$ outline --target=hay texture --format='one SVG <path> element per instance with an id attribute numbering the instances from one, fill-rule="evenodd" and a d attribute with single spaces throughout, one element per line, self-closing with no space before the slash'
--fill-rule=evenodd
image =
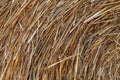
<path id="1" fill-rule="evenodd" d="M 0 80 L 120 80 L 120 0 L 0 0 Z"/>

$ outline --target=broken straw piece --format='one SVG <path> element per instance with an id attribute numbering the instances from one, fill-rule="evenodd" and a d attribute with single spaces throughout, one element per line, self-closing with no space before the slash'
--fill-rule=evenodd
<path id="1" fill-rule="evenodd" d="M 105 8 L 101 10 L 92 15 L 92 16 L 84 21 L 84 23 L 86 23 L 99 16 L 105 9 Z"/>
<path id="2" fill-rule="evenodd" d="M 63 5 L 64 3 L 64 1 L 60 1 L 57 5 L 57 7 L 59 7 Z"/>

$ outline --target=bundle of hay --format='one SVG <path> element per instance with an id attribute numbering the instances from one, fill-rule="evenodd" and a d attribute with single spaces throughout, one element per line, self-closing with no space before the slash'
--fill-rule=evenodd
<path id="1" fill-rule="evenodd" d="M 0 80 L 119 80 L 120 78 L 120 0 L 0 0 Z"/>

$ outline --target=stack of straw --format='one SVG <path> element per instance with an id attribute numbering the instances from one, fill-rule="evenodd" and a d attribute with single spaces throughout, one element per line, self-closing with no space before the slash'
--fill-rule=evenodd
<path id="1" fill-rule="evenodd" d="M 120 0 L 0 0 L 0 80 L 120 80 Z"/>

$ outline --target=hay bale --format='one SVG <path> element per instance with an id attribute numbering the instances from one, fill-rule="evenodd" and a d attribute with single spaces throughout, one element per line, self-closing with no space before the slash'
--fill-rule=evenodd
<path id="1" fill-rule="evenodd" d="M 120 0 L 0 0 L 0 80 L 119 80 L 120 78 Z"/>

